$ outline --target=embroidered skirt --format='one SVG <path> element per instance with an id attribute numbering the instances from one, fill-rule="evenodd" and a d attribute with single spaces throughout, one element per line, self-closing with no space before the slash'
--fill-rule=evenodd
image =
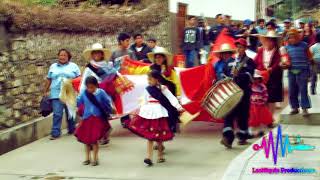
<path id="1" fill-rule="evenodd" d="M 94 116 L 90 116 L 90 117 L 84 120 L 80 121 L 75 131 L 75 137 L 76 135 L 78 141 L 88 145 L 95 144 L 102 138 L 103 138 L 106 133 L 111 129 L 109 122 L 104 120 L 99 117 Z"/>
<path id="2" fill-rule="evenodd" d="M 161 142 L 165 141 L 172 140 L 174 136 L 174 133 L 170 130 L 167 118 L 151 119 L 146 119 L 137 115 L 129 122 L 128 129 L 135 134 L 143 138 L 153 141 Z"/>
<path id="3" fill-rule="evenodd" d="M 249 127 L 258 127 L 261 125 L 267 126 L 268 125 L 272 124 L 273 120 L 272 114 L 266 105 L 261 105 L 251 104 L 250 107 L 250 114 L 249 123 Z"/>

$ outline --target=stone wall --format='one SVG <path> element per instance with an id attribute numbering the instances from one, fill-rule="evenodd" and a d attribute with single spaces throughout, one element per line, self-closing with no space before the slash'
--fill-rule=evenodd
<path id="1" fill-rule="evenodd" d="M 117 46 L 116 34 L 112 35 L 108 34 L 86 33 L 79 34 L 75 33 L 32 31 L 33 32 L 13 33 L 8 32 L 6 37 L 10 37 L 10 45 L 9 50 L 0 49 L 0 129 L 13 126 L 20 123 L 39 117 L 39 103 L 42 97 L 42 89 L 44 84 L 44 80 L 49 67 L 52 63 L 56 62 L 57 53 L 59 49 L 66 48 L 70 50 L 73 55 L 73 61 L 83 68 L 86 63 L 81 56 L 82 51 L 93 43 L 100 42 L 106 47 L 114 50 Z M 154 37 L 158 39 L 160 46 L 163 46 L 171 50 L 169 36 L 168 37 L 169 15 L 158 25 L 151 27 L 141 27 L 148 30 L 143 32 L 146 40 L 149 37 Z"/>

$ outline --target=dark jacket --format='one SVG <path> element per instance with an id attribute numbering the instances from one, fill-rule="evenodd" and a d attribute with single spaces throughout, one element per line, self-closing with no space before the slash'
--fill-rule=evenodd
<path id="1" fill-rule="evenodd" d="M 201 39 L 198 27 L 186 27 L 184 31 L 183 41 L 181 45 L 181 48 L 184 50 L 199 50 L 201 47 Z"/>
<path id="2" fill-rule="evenodd" d="M 152 51 L 144 42 L 142 45 L 142 49 L 139 53 L 136 49 L 136 44 L 132 44 L 130 47 L 130 49 L 133 53 L 134 51 L 135 57 L 136 55 L 137 60 L 142 60 L 147 63 L 151 63 L 149 59 L 148 61 L 147 53 L 152 52 Z"/>
<path id="3" fill-rule="evenodd" d="M 210 45 L 208 38 L 208 32 L 206 28 L 204 27 L 197 27 L 199 28 L 200 42 L 200 47 L 203 48 L 205 46 Z"/>
<path id="4" fill-rule="evenodd" d="M 225 70 L 225 74 L 230 77 L 232 77 L 236 84 L 243 90 L 245 94 L 251 92 L 251 81 L 254 74 L 254 69 L 255 71 L 256 66 L 253 60 L 247 56 L 246 55 L 243 57 L 238 61 L 236 59 L 230 58 L 227 62 Z M 239 67 L 240 64 L 245 61 L 246 61 L 240 70 L 237 75 L 233 75 L 232 72 L 233 67 L 236 65 L 236 67 Z"/>

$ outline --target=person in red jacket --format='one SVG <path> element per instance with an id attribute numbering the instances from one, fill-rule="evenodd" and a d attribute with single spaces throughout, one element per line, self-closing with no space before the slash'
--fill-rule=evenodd
<path id="1" fill-rule="evenodd" d="M 260 35 L 260 40 L 263 46 L 258 49 L 256 58 L 254 60 L 257 66 L 257 70 L 261 71 L 263 75 L 270 78 L 265 79 L 269 97 L 268 98 L 268 103 L 270 111 L 274 114 L 275 107 L 275 103 L 283 101 L 283 81 L 282 83 L 283 71 L 281 67 L 280 68 L 280 63 L 281 59 L 278 46 L 278 39 L 279 37 L 275 31 L 270 31 L 265 35 Z"/>

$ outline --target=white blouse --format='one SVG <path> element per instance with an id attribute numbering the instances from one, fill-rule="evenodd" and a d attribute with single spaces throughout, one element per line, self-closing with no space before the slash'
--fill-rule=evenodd
<path id="1" fill-rule="evenodd" d="M 145 94 L 144 99 L 145 100 L 144 104 L 140 107 L 139 116 L 146 119 L 157 119 L 165 117 L 168 117 L 168 113 L 166 109 L 162 106 L 161 105 L 159 101 L 154 98 L 149 94 L 147 90 L 145 90 Z M 168 89 L 167 87 L 163 86 L 161 86 L 162 92 L 168 99 L 173 106 L 179 110 L 179 111 L 183 109 L 178 100 Z"/>
<path id="2" fill-rule="evenodd" d="M 269 51 L 265 49 L 263 51 L 263 63 L 265 68 L 268 68 L 270 66 L 271 60 L 272 57 L 275 51 L 275 48 Z"/>

